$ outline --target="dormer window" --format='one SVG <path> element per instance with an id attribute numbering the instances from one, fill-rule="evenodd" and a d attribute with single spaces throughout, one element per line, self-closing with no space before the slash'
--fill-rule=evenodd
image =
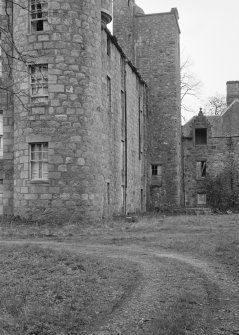
<path id="1" fill-rule="evenodd" d="M 206 145 L 207 145 L 207 128 L 196 128 L 195 131 L 195 146 Z"/>

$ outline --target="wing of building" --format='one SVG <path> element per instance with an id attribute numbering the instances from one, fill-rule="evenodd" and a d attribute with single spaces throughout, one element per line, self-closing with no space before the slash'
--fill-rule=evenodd
<path id="1" fill-rule="evenodd" d="M 229 81 L 227 84 L 227 107 L 221 115 L 216 115 L 208 116 L 203 114 L 201 109 L 199 114 L 182 127 L 182 144 L 183 152 L 182 156 L 184 205 L 187 207 L 205 207 L 209 205 L 222 208 L 226 208 L 231 206 L 238 207 L 239 203 L 239 101 L 239 81 Z"/>

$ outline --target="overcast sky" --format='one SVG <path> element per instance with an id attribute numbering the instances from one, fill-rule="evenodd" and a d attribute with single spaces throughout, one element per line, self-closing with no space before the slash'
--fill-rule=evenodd
<path id="1" fill-rule="evenodd" d="M 201 96 L 202 101 L 190 101 L 197 114 L 199 107 L 203 107 L 204 103 L 208 96 L 213 96 L 217 93 L 226 95 L 226 82 L 232 80 L 239 80 L 239 0 L 144 0 L 136 0 L 136 3 L 147 13 L 169 12 L 173 7 L 177 7 L 180 16 L 179 23 L 181 31 L 181 52 L 184 56 L 190 58 L 192 65 L 191 69 L 202 83 Z"/>

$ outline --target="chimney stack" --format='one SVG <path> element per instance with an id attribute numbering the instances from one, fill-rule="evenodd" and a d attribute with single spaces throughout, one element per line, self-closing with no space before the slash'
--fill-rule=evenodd
<path id="1" fill-rule="evenodd" d="M 229 81 L 225 84 L 227 84 L 227 106 L 229 106 L 235 99 L 239 99 L 239 81 Z"/>

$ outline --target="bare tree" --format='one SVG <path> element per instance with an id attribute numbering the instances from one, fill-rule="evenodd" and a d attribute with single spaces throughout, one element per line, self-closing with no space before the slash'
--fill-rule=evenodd
<path id="1" fill-rule="evenodd" d="M 209 97 L 208 102 L 204 105 L 205 114 L 210 115 L 222 115 L 223 111 L 225 110 L 227 106 L 226 101 L 226 97 L 223 95 L 217 93 L 215 96 L 213 96 Z"/>
<path id="2" fill-rule="evenodd" d="M 195 74 L 191 71 L 192 65 L 188 58 L 187 59 L 183 61 L 180 68 L 181 74 L 181 107 L 182 111 L 190 112 L 194 112 L 185 102 L 185 98 L 189 97 L 193 97 L 197 99 L 199 99 L 200 90 L 201 86 L 201 82 L 200 80 L 196 78 Z"/>

